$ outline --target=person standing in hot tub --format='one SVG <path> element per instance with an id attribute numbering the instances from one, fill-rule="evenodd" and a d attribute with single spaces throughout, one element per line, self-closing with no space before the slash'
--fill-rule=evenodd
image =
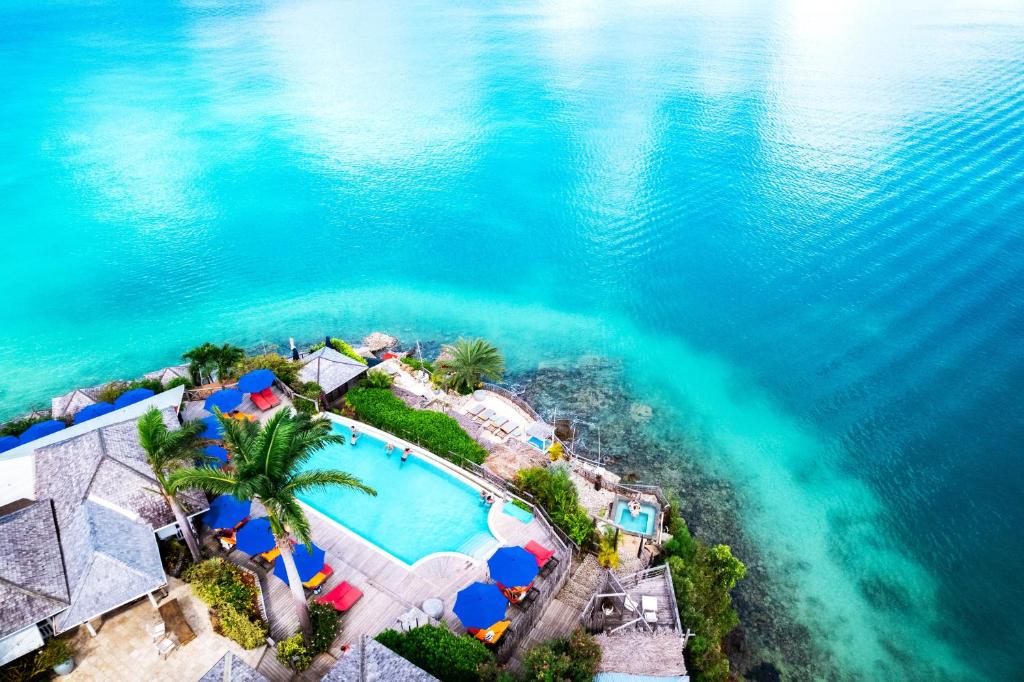
<path id="1" fill-rule="evenodd" d="M 351 445 L 354 446 L 357 444 L 358 437 L 360 435 L 354 425 L 350 426 L 351 432 Z"/>

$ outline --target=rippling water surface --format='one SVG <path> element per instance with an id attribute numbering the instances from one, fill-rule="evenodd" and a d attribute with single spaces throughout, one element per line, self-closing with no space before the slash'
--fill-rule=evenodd
<path id="1" fill-rule="evenodd" d="M 587 352 L 625 359 L 634 391 L 679 431 L 700 435 L 710 470 L 732 482 L 741 497 L 744 522 L 777 571 L 799 587 L 791 606 L 846 677 L 868 679 L 1006 679 L 1021 674 L 1023 427 L 1020 396 L 1024 387 L 1024 9 L 1019 2 L 756 2 L 346 3 L 311 0 L 252 2 L 8 2 L 0 6 L 0 214 L 5 244 L 0 253 L 0 398 L 5 416 L 77 385 L 150 370 L 204 339 L 253 343 L 383 328 L 407 338 L 481 334 L 497 340 L 517 369 L 564 362 Z"/>

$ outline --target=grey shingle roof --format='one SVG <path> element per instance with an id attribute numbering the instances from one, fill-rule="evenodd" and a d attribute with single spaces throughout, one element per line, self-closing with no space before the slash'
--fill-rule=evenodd
<path id="1" fill-rule="evenodd" d="M 58 513 L 60 541 L 66 561 L 67 576 L 71 594 L 71 607 L 55 618 L 56 631 L 61 632 L 163 586 L 166 581 L 154 533 L 148 524 L 134 520 L 115 510 L 89 499 L 75 508 Z"/>
<path id="2" fill-rule="evenodd" d="M 368 367 L 338 352 L 332 348 L 326 346 L 303 358 L 303 365 L 298 375 L 302 382 L 316 382 L 322 387 L 325 393 L 330 393 L 366 371 Z"/>
<path id="3" fill-rule="evenodd" d="M 154 379 L 159 381 L 164 384 L 176 378 L 183 378 L 190 379 L 189 365 L 178 365 L 176 366 L 167 367 L 159 370 L 147 373 L 142 377 L 146 379 Z"/>
<path id="4" fill-rule="evenodd" d="M 56 504 L 58 520 L 63 523 L 66 510 L 74 510 L 89 496 L 137 515 L 157 529 L 174 522 L 173 513 L 163 497 L 155 492 L 158 486 L 152 470 L 147 463 L 137 435 L 137 417 L 129 420 L 109 425 L 36 450 L 36 498 L 52 498 Z M 205 498 L 199 491 L 190 491 L 178 496 L 187 513 L 199 512 L 207 506 Z M 161 412 L 169 429 L 178 427 L 174 408 L 166 408 Z"/>
<path id="5" fill-rule="evenodd" d="M 58 419 L 68 415 L 73 415 L 83 408 L 96 402 L 101 387 L 89 387 L 76 389 L 68 393 L 51 399 L 51 413 L 53 418 Z"/>
<path id="6" fill-rule="evenodd" d="M 252 668 L 239 658 L 228 652 L 207 672 L 196 682 L 269 682 L 266 677 Z"/>
<path id="7" fill-rule="evenodd" d="M 328 672 L 322 679 L 322 682 L 370 682 L 374 681 L 415 682 L 439 682 L 436 678 L 374 640 L 364 636 L 361 640 L 353 645 Z"/>
<path id="8" fill-rule="evenodd" d="M 51 500 L 42 500 L 0 517 L 0 638 L 51 616 L 69 606 L 70 598 Z"/>

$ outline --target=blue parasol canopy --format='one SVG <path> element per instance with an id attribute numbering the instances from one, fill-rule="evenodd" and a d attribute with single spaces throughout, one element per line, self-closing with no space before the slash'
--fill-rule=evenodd
<path id="1" fill-rule="evenodd" d="M 207 427 L 199 434 L 201 438 L 208 440 L 218 440 L 222 438 L 223 434 L 223 427 L 218 418 L 214 415 L 200 419 Z"/>
<path id="2" fill-rule="evenodd" d="M 23 444 L 51 434 L 66 428 L 66 424 L 62 421 L 56 420 L 48 420 L 31 425 L 19 437 L 19 444 Z"/>
<path id="3" fill-rule="evenodd" d="M 227 450 L 223 447 L 215 445 L 210 445 L 203 448 L 203 452 L 208 456 L 216 459 L 220 461 L 222 465 L 228 464 L 229 459 Z M 209 462 L 208 462 L 207 466 L 214 464 Z"/>
<path id="4" fill-rule="evenodd" d="M 301 581 L 306 582 L 324 568 L 325 550 L 313 544 L 311 553 L 304 545 L 297 545 L 293 551 L 293 558 Z M 275 563 L 274 574 L 288 584 L 287 575 L 283 557 L 279 556 Z"/>
<path id="5" fill-rule="evenodd" d="M 254 555 L 270 551 L 276 544 L 268 519 L 264 517 L 259 517 L 250 520 L 236 532 L 236 548 L 247 554 Z"/>
<path id="6" fill-rule="evenodd" d="M 4 452 L 18 446 L 19 444 L 19 440 L 16 436 L 6 436 L 0 437 L 0 452 Z"/>
<path id="7" fill-rule="evenodd" d="M 203 515 L 203 521 L 208 527 L 218 529 L 233 528 L 250 514 L 250 500 L 240 500 L 230 495 L 220 495 L 211 502 L 209 510 Z"/>
<path id="8" fill-rule="evenodd" d="M 466 628 L 472 628 L 485 629 L 505 619 L 505 613 L 508 605 L 508 601 L 495 584 L 476 582 L 461 590 L 457 595 L 453 611 Z"/>
<path id="9" fill-rule="evenodd" d="M 137 388 L 125 392 L 114 401 L 114 407 L 119 409 L 146 399 L 155 395 L 153 390 L 146 388 Z"/>
<path id="10" fill-rule="evenodd" d="M 239 390 L 232 388 L 220 390 L 214 393 L 207 398 L 204 404 L 205 409 L 211 412 L 216 408 L 223 412 L 229 412 L 239 406 L 244 398 L 242 394 Z"/>
<path id="11" fill-rule="evenodd" d="M 272 386 L 276 377 L 272 371 L 268 369 L 256 369 L 245 374 L 238 380 L 237 390 L 243 393 L 253 393 L 262 391 Z"/>
<path id="12" fill-rule="evenodd" d="M 534 556 L 521 547 L 502 547 L 495 552 L 487 562 L 491 577 L 495 582 L 509 588 L 529 586 L 537 576 L 539 570 Z"/>
<path id="13" fill-rule="evenodd" d="M 108 402 L 98 402 L 85 407 L 74 415 L 74 423 L 78 424 L 113 411 L 116 409 L 114 405 Z"/>

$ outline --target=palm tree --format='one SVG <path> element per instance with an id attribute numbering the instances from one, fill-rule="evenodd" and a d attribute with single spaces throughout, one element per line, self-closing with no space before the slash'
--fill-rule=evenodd
<path id="1" fill-rule="evenodd" d="M 504 361 L 498 349 L 491 343 L 483 339 L 466 340 L 461 338 L 453 344 L 444 346 L 443 351 L 447 357 L 438 363 L 447 385 L 460 392 L 467 393 L 477 387 L 483 378 L 500 381 L 504 372 Z"/>
<path id="2" fill-rule="evenodd" d="M 206 425 L 198 421 L 185 422 L 177 431 L 168 429 L 159 410 L 151 407 L 138 421 L 138 431 L 140 443 L 146 453 L 148 462 L 154 473 L 162 494 L 169 505 L 173 513 L 194 561 L 201 560 L 200 549 L 187 518 L 169 484 L 169 479 L 172 474 L 184 467 L 191 467 L 196 459 L 202 459 L 203 455 L 198 451 L 199 435 Z"/>
<path id="3" fill-rule="evenodd" d="M 219 349 L 208 341 L 198 346 L 193 348 L 182 355 L 182 358 L 190 362 L 190 370 L 194 383 L 197 385 L 204 383 L 204 375 L 209 376 L 211 370 L 215 363 L 215 358 Z"/>
<path id="4" fill-rule="evenodd" d="M 217 371 L 217 379 L 223 385 L 227 379 L 231 376 L 235 369 L 235 366 L 246 356 L 242 348 L 226 343 L 216 349 L 213 358 L 213 363 L 216 367 Z"/>
<path id="5" fill-rule="evenodd" d="M 328 444 L 345 442 L 343 437 L 332 433 L 329 420 L 283 410 L 273 415 L 264 425 L 231 419 L 217 413 L 224 428 L 224 440 L 232 455 L 233 471 L 224 471 L 210 467 L 178 470 L 172 474 L 170 484 L 172 490 L 199 488 L 215 494 L 231 494 L 240 499 L 257 500 L 263 505 L 284 564 L 302 629 L 307 636 L 312 635 L 306 600 L 294 561 L 289 541 L 289 531 L 309 549 L 312 543 L 309 521 L 297 499 L 297 494 L 335 486 L 358 490 L 373 495 L 377 492 L 350 474 L 339 470 L 302 468 L 313 454 Z"/>

